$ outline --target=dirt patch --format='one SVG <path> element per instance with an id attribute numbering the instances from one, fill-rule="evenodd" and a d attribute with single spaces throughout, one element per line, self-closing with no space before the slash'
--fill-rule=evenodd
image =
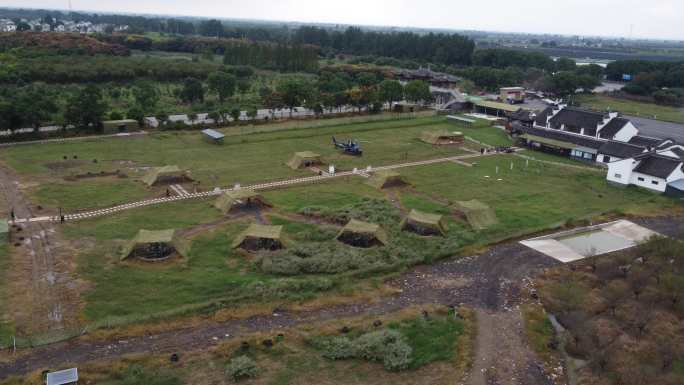
<path id="1" fill-rule="evenodd" d="M 50 170 L 59 172 L 75 168 L 81 167 L 89 163 L 83 160 L 75 159 L 62 160 L 64 161 L 45 163 L 44 166 Z"/>
<path id="2" fill-rule="evenodd" d="M 70 181 L 76 181 L 84 179 L 103 178 L 112 177 L 123 178 L 127 178 L 128 176 L 119 170 L 115 170 L 117 171 L 109 172 L 101 171 L 98 173 L 89 172 L 82 174 L 73 175 L 65 176 L 63 180 Z"/>

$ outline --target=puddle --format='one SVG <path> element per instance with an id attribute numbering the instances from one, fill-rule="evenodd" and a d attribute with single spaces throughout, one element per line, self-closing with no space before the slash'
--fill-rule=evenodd
<path id="1" fill-rule="evenodd" d="M 579 254 L 584 256 L 601 255 L 613 251 L 628 248 L 634 246 L 634 242 L 625 238 L 612 234 L 603 230 L 594 230 L 581 233 L 564 236 L 556 238 L 557 241 L 570 248 Z"/>

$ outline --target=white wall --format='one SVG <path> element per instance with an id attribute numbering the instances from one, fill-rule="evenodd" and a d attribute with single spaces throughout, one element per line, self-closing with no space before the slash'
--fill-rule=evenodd
<path id="1" fill-rule="evenodd" d="M 609 163 L 608 168 L 607 180 L 611 182 L 618 183 L 624 185 L 629 185 L 631 179 L 633 167 L 634 160 L 630 158 L 627 159 Z"/>
<path id="2" fill-rule="evenodd" d="M 629 122 L 615 135 L 613 139 L 617 141 L 627 142 L 635 136 L 638 135 L 638 129 L 632 124 L 634 123 Z"/>
<path id="3" fill-rule="evenodd" d="M 651 176 L 635 172 L 632 172 L 630 183 L 637 186 L 660 192 L 664 192 L 667 186 L 667 181 L 664 179 Z M 652 184 L 655 182 L 656 184 Z"/>

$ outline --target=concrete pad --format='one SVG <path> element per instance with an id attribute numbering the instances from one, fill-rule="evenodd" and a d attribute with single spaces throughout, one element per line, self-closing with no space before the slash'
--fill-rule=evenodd
<path id="1" fill-rule="evenodd" d="M 654 236 L 658 236 L 658 233 L 629 221 L 624 220 L 620 220 L 603 227 L 603 230 L 617 236 L 623 237 L 636 243 L 640 243 L 646 241 Z"/>
<path id="2" fill-rule="evenodd" d="M 601 255 L 633 247 L 659 234 L 651 230 L 626 220 L 618 220 L 618 221 L 566 231 L 522 241 L 520 243 L 525 246 L 533 249 L 564 263 L 576 261 L 595 255 Z M 596 242 L 595 248 L 590 244 Z"/>
<path id="3" fill-rule="evenodd" d="M 542 253 L 564 263 L 568 263 L 586 258 L 586 257 L 576 252 L 569 247 L 553 239 L 549 238 L 550 239 L 542 239 L 522 241 L 520 243 L 526 246 Z"/>

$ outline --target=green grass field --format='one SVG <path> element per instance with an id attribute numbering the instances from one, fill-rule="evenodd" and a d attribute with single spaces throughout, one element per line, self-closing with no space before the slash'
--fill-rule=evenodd
<path id="1" fill-rule="evenodd" d="M 226 220 L 211 204 L 213 200 L 185 201 L 125 211 L 111 216 L 67 223 L 61 229 L 68 242 L 78 245 L 77 275 L 91 284 L 83 294 L 85 322 L 97 325 L 132 322 L 151 317 L 187 313 L 238 301 L 293 300 L 312 297 L 325 290 L 347 289 L 360 282 L 358 276 L 376 277 L 416 263 L 428 263 L 437 258 L 454 255 L 467 246 L 480 245 L 536 231 L 568 221 L 614 212 L 642 213 L 674 206 L 674 201 L 635 189 L 621 189 L 609 186 L 602 173 L 531 161 L 512 155 L 497 155 L 474 160 L 473 168 L 447 162 L 399 170 L 413 186 L 389 193 L 370 187 L 362 177 L 341 178 L 319 184 L 267 191 L 262 194 L 275 208 L 260 215 L 260 220 L 284 226 L 285 236 L 291 243 L 287 250 L 270 256 L 247 256 L 230 248 L 230 243 L 255 217 Z M 35 203 L 72 209 L 102 206 L 141 198 L 151 193 L 134 179 L 143 173 L 141 167 L 176 164 L 191 171 L 204 188 L 306 175 L 311 171 L 292 170 L 284 164 L 294 151 L 312 150 L 321 153 L 326 161 L 344 169 L 427 159 L 465 153 L 456 147 L 437 148 L 416 140 L 423 130 L 442 129 L 460 130 L 470 137 L 496 145 L 511 143 L 503 132 L 484 123 L 469 129 L 455 128 L 442 117 L 424 117 L 415 119 L 288 129 L 264 133 L 228 136 L 223 146 L 207 144 L 198 133 L 164 133 L 138 138 L 100 140 L 8 148 L 0 156 L 25 182 L 33 182 L 29 190 Z M 187 258 L 154 265 L 119 261 L 119 248 L 141 229 L 154 230 L 180 228 L 193 245 Z M 356 218 L 381 224 L 391 242 L 384 248 L 354 249 L 333 240 L 339 227 L 321 222 L 342 218 Z M 399 230 L 402 213 L 412 209 L 445 215 L 450 228 L 445 238 L 425 238 Z M 454 201 L 477 199 L 494 208 L 499 224 L 477 232 L 455 214 Z M 343 156 L 328 143 L 332 135 L 360 140 L 365 152 L 362 158 Z M 127 178 L 110 177 L 69 182 L 63 176 L 116 169 L 131 175 Z M 318 213 L 321 218 L 307 220 L 302 214 Z"/>
<path id="2" fill-rule="evenodd" d="M 328 126 L 314 129 L 305 128 L 227 137 L 223 146 L 206 143 L 199 132 L 160 133 L 147 136 L 123 139 L 64 143 L 9 148 L 0 155 L 5 162 L 28 180 L 41 182 L 33 192 L 36 202 L 51 207 L 60 206 L 71 209 L 107 206 L 115 203 L 142 198 L 147 194 L 134 180 L 144 175 L 146 168 L 167 165 L 176 165 L 191 172 L 193 178 L 200 182 L 201 188 L 208 189 L 219 186 L 231 186 L 236 183 L 246 184 L 264 181 L 311 175 L 311 171 L 290 169 L 286 164 L 295 152 L 308 150 L 322 154 L 324 163 L 336 165 L 338 169 L 364 168 L 369 165 L 376 166 L 463 154 L 462 150 L 453 147 L 437 148 L 417 140 L 422 130 L 454 128 L 440 116 L 414 119 Z M 333 134 L 341 139 L 354 138 L 360 142 L 364 150 L 364 157 L 348 156 L 333 148 L 331 141 Z M 73 182 L 64 181 L 65 177 L 87 173 L 111 172 L 119 170 L 129 178 L 109 178 L 105 183 L 94 178 Z M 471 128 L 468 134 L 482 139 L 501 138 L 501 134 L 489 128 Z"/>
<path id="3" fill-rule="evenodd" d="M 575 98 L 583 105 L 598 110 L 605 110 L 609 109 L 613 111 L 618 111 L 624 114 L 656 119 L 678 123 L 684 123 L 684 109 L 675 107 L 663 106 L 651 103 L 645 103 L 621 99 L 613 98 L 609 96 L 601 95 L 579 95 Z"/>

